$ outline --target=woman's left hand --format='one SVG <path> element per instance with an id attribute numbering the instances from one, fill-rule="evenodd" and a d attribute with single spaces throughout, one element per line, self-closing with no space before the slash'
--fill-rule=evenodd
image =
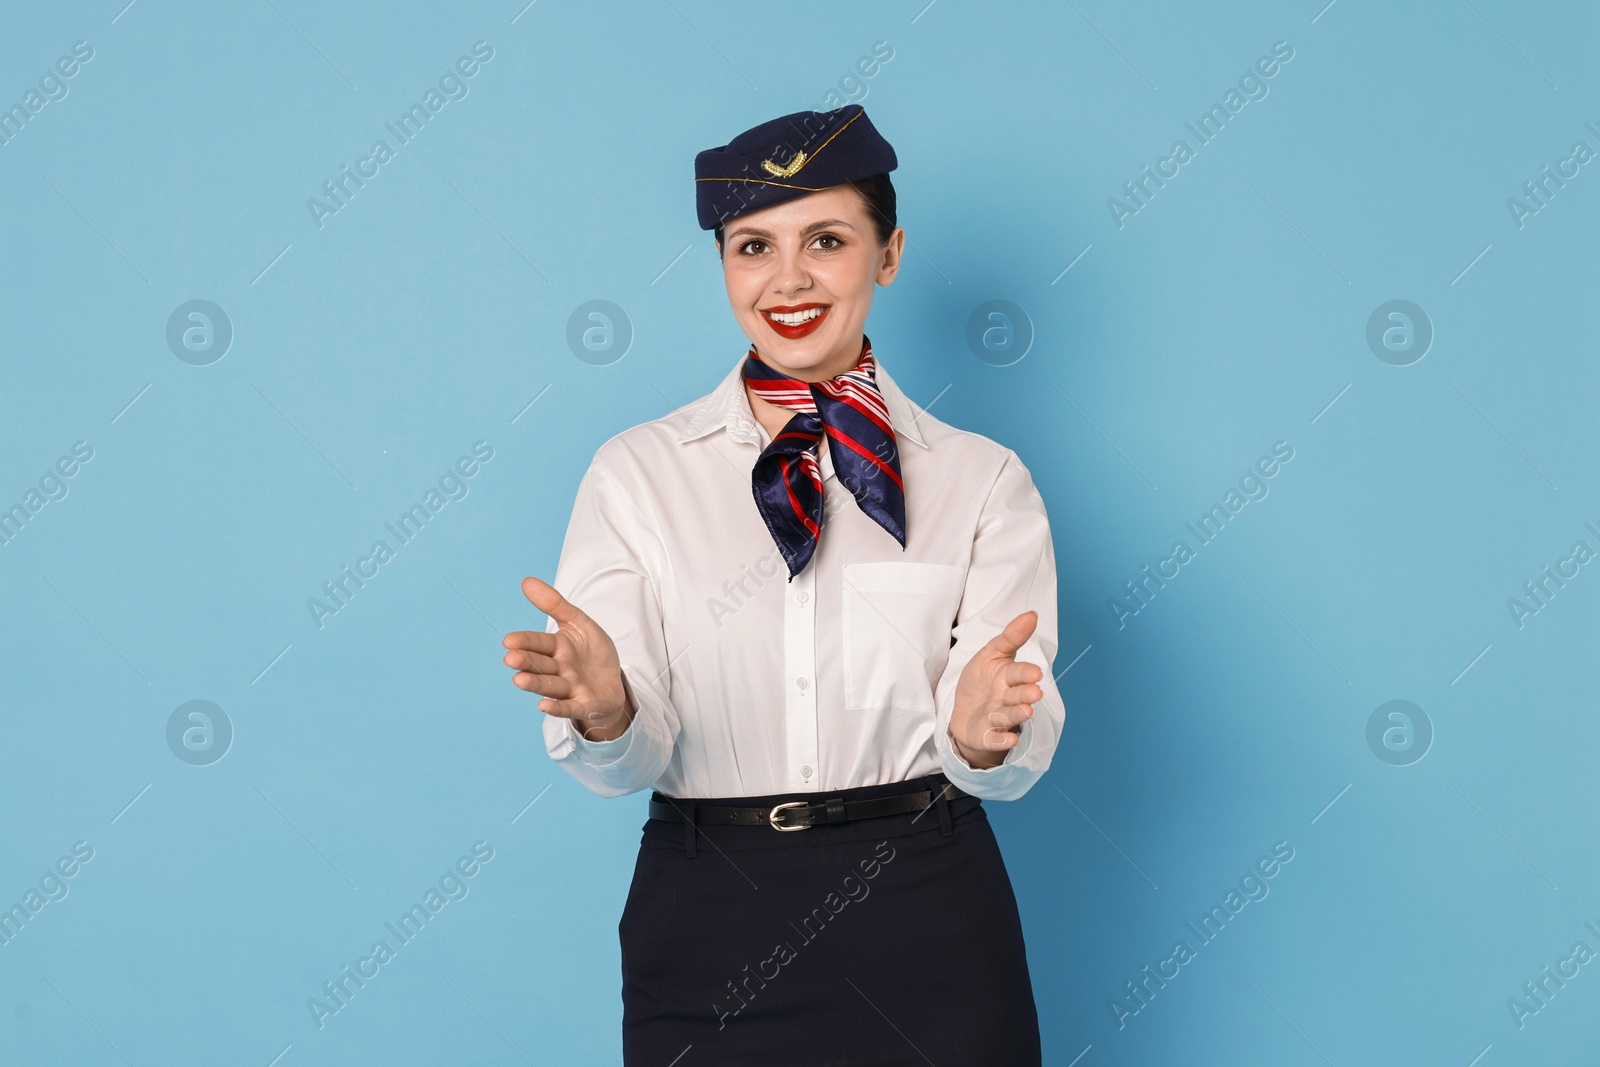
<path id="1" fill-rule="evenodd" d="M 1036 664 L 1016 661 L 1015 654 L 1033 633 L 1039 614 L 1032 610 L 1020 614 L 973 656 L 961 674 L 955 690 L 955 703 L 949 727 L 956 751 L 968 764 L 980 769 L 996 766 L 1004 761 L 1006 751 L 1018 744 L 1021 724 L 1035 713 L 1031 703 L 1044 697 L 1038 682 L 1044 673 Z"/>

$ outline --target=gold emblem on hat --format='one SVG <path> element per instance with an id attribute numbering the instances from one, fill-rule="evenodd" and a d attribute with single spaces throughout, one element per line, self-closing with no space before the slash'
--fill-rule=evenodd
<path id="1" fill-rule="evenodd" d="M 764 160 L 762 166 L 768 173 L 778 177 L 790 177 L 797 173 L 808 159 L 807 154 L 803 151 L 797 151 L 787 166 L 780 166 L 770 159 Z"/>

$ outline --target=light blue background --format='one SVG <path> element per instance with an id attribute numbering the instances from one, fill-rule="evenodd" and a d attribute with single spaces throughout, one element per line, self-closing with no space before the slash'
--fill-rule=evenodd
<path id="1" fill-rule="evenodd" d="M 1600 924 L 1595 650 L 1600 576 L 1588 565 L 1520 629 L 1506 603 L 1600 524 L 1594 435 L 1598 167 L 1591 162 L 1519 229 L 1506 202 L 1581 139 L 1600 150 L 1593 6 L 1507 3 L 976 4 L 509 3 L 352 5 L 116 1 L 7 7 L 0 36 L 0 104 L 16 103 L 80 39 L 95 56 L 0 152 L 0 505 L 10 506 L 80 439 L 95 455 L 0 553 L 4 670 L 0 686 L 0 905 L 10 905 L 79 840 L 95 855 L 0 953 L 0 1059 L 9 1064 L 617 1063 L 620 1046 L 616 932 L 646 797 L 601 801 L 547 761 L 533 699 L 508 684 L 499 635 L 545 624 L 517 589 L 524 574 L 552 575 L 577 481 L 602 440 L 708 392 L 744 346 L 693 208 L 692 155 L 774 115 L 858 99 L 897 149 L 901 218 L 914 248 L 868 324 L 875 347 L 916 401 L 1019 452 L 1050 507 L 1060 576 L 1060 681 L 1070 720 L 1051 772 L 1019 802 L 989 804 L 1023 912 L 1048 1064 L 1556 1064 L 1600 1046 L 1600 963 L 1587 966 L 1519 1030 L 1506 1003 Z M 469 888 L 320 1030 L 306 1004 L 478 840 L 495 849 Z M 1280 440 L 1295 450 L 1269 486 L 1122 628 L 1107 604 Z M 494 59 L 323 228 L 305 206 L 479 40 Z M 320 630 L 305 606 L 480 439 L 494 458 Z M 1280 840 L 1295 858 L 1122 1029 L 1109 1004 Z M 178 360 L 164 339 L 169 315 L 193 298 L 220 304 L 236 330 L 227 356 L 203 368 Z M 167 748 L 167 718 L 193 698 L 221 705 L 237 733 L 220 763 L 191 767 Z M 1392 767 L 1367 747 L 1367 717 L 1391 698 L 1419 704 L 1437 734 L 1421 762 Z M 1424 359 L 1392 367 L 1366 346 L 1367 317 L 1392 298 L 1418 303 L 1436 332 Z M 1023 307 L 1035 336 L 1025 359 L 999 368 L 967 348 L 967 317 L 994 298 Z M 600 367 L 568 350 L 567 317 L 594 298 L 621 305 L 636 335 L 624 359 Z M 1280 40 L 1295 54 L 1210 145 L 1184 130 Z M 1182 136 L 1196 157 L 1120 229 L 1106 202 Z M 894 57 L 847 96 L 827 97 L 880 40 Z"/>

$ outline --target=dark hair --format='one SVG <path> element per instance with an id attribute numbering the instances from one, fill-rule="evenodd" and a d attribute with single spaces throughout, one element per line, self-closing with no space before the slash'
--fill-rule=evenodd
<path id="1" fill-rule="evenodd" d="M 861 196 L 867 211 L 873 222 L 879 245 L 886 245 L 897 224 L 897 200 L 896 193 L 888 173 L 883 173 L 847 183 L 856 189 Z M 719 224 L 714 232 L 716 242 L 720 249 L 724 242 L 724 225 Z"/>

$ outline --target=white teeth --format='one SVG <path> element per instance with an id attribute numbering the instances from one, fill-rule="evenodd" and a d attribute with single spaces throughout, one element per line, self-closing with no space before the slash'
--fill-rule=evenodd
<path id="1" fill-rule="evenodd" d="M 769 312 L 764 313 L 773 321 L 786 325 L 795 326 L 811 320 L 821 315 L 827 309 L 820 307 L 797 312 L 784 314 Z"/>

